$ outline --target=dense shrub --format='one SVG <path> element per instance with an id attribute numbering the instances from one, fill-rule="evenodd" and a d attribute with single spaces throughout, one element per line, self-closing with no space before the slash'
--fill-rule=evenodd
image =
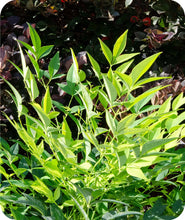
<path id="1" fill-rule="evenodd" d="M 172 100 L 170 96 L 162 105 L 153 105 L 149 103 L 156 93 L 166 87 L 158 86 L 149 89 L 139 95 L 135 92 L 147 83 L 164 79 L 164 77 L 157 77 L 147 78 L 143 77 L 161 53 L 156 53 L 148 57 L 130 69 L 133 59 L 138 53 L 122 53 L 125 49 L 127 40 L 127 30 L 115 42 L 112 50 L 99 38 L 101 50 L 109 67 L 106 71 L 102 71 L 102 67 L 88 52 L 88 56 L 95 79 L 94 83 L 87 79 L 87 74 L 79 68 L 78 62 L 73 50 L 71 48 L 72 62 L 65 81 L 52 84 L 58 78 L 62 78 L 59 73 L 60 63 L 59 55 L 57 51 L 49 62 L 47 69 L 40 69 L 39 61 L 51 52 L 52 46 L 41 46 L 41 39 L 33 27 L 29 25 L 30 34 L 33 47 L 19 40 L 19 47 L 21 58 L 22 68 L 13 63 L 12 64 L 21 74 L 29 101 L 25 100 L 11 83 L 4 79 L 12 91 L 9 93 L 15 103 L 17 111 L 17 119 L 13 120 L 6 115 L 9 121 L 19 135 L 19 139 L 6 141 L 2 137 L 0 151 L 1 156 L 0 163 L 1 183 L 0 202 L 6 213 L 16 219 L 116 219 L 171 219 L 180 214 L 185 201 L 184 172 L 184 166 L 185 148 L 178 145 L 185 135 L 184 113 L 179 112 L 181 106 L 185 103 L 185 99 L 182 93 Z M 52 92 L 53 86 L 58 88 L 62 97 L 68 96 L 66 105 L 52 99 Z M 24 45 L 27 54 L 33 66 L 33 72 L 27 64 L 20 44 Z"/>

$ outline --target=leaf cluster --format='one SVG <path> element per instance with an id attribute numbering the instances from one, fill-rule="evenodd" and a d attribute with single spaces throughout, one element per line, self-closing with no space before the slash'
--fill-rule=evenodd
<path id="1" fill-rule="evenodd" d="M 11 96 L 16 105 L 18 114 L 18 121 L 7 118 L 18 133 L 20 140 L 14 140 L 14 144 L 10 144 L 1 138 L 0 158 L 0 203 L 10 214 L 14 219 L 55 219 L 144 219 L 151 218 L 155 219 L 168 217 L 173 218 L 179 214 L 184 204 L 185 198 L 185 186 L 183 181 L 185 164 L 184 160 L 185 154 L 184 148 L 179 148 L 179 143 L 185 136 L 184 113 L 179 114 L 179 109 L 185 103 L 185 99 L 182 93 L 173 100 L 169 97 L 162 105 L 151 105 L 150 101 L 157 91 L 164 88 L 157 86 L 137 96 L 132 93 L 147 83 L 162 79 L 165 77 L 143 78 L 144 75 L 156 60 L 160 53 L 155 54 L 143 60 L 130 71 L 128 71 L 137 53 L 129 54 L 123 54 L 127 40 L 127 30 L 120 36 L 115 43 L 112 50 L 99 38 L 100 46 L 109 66 L 107 73 L 103 73 L 99 64 L 89 53 L 88 56 L 98 83 L 96 86 L 86 79 L 86 73 L 80 69 L 75 55 L 71 48 L 73 62 L 67 74 L 66 84 L 59 83 L 58 87 L 70 95 L 69 105 L 65 106 L 51 98 L 50 89 L 50 82 L 58 77 L 57 73 L 59 68 L 59 53 L 57 52 L 49 63 L 48 70 L 42 71 L 38 64 L 38 60 L 50 52 L 53 46 L 41 46 L 41 40 L 36 31 L 29 25 L 33 47 L 24 43 L 25 48 L 31 51 L 30 58 L 35 70 L 34 75 L 26 64 L 22 48 L 20 47 L 22 69 L 13 64 L 21 74 L 27 91 L 30 96 L 29 105 L 36 111 L 37 117 L 31 115 L 28 108 L 24 105 L 21 96 L 14 86 L 5 80 L 12 91 Z M 39 95 L 38 82 L 46 89 L 41 104 L 35 101 Z M 72 128 L 75 124 L 77 131 L 77 138 L 73 138 Z M 67 122 L 69 118 L 73 121 L 72 125 Z M 153 207 L 146 212 L 145 207 Z M 74 100 L 76 101 L 74 106 L 70 103 Z M 44 76 L 49 80 L 45 83 Z M 62 112 L 63 120 L 59 119 Z M 24 154 L 19 153 L 21 148 Z"/>

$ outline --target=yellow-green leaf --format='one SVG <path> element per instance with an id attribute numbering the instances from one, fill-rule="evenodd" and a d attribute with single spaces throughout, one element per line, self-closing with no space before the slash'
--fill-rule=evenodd
<path id="1" fill-rule="evenodd" d="M 31 186 L 34 190 L 43 195 L 47 197 L 47 202 L 54 202 L 53 194 L 51 190 L 46 186 L 44 182 L 37 177 L 36 178 L 36 179 Z"/>
<path id="2" fill-rule="evenodd" d="M 112 62 L 112 56 L 113 56 L 111 51 L 107 45 L 100 39 L 99 40 L 101 47 L 102 50 L 104 55 L 109 63 L 110 65 Z"/>
<path id="3" fill-rule="evenodd" d="M 144 180 L 148 181 L 147 177 L 145 176 L 143 172 L 139 167 L 133 167 L 135 166 L 131 167 L 127 167 L 126 170 L 129 175 L 140 178 L 140 179 L 144 179 Z"/>
<path id="4" fill-rule="evenodd" d="M 127 38 L 127 36 L 128 30 L 127 30 L 119 37 L 114 45 L 113 52 L 113 58 L 114 60 L 122 53 L 126 46 Z"/>
<path id="5" fill-rule="evenodd" d="M 43 101 L 43 108 L 45 113 L 48 114 L 50 111 L 52 107 L 52 101 L 50 95 L 49 87 L 47 87 L 45 95 Z"/>

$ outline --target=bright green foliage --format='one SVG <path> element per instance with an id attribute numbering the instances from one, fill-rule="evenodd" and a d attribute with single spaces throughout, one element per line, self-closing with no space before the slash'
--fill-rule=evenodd
<path id="1" fill-rule="evenodd" d="M 7 82 L 13 92 L 12 97 L 16 105 L 18 113 L 18 122 L 7 117 L 18 133 L 20 138 L 11 146 L 5 140 L 1 138 L 0 181 L 1 190 L 0 195 L 0 204 L 8 209 L 14 219 L 32 219 L 33 212 L 36 219 L 87 219 L 95 220 L 104 219 L 147 219 L 154 215 L 158 219 L 163 216 L 174 217 L 178 215 L 184 202 L 185 189 L 183 179 L 185 163 L 185 150 L 176 148 L 180 140 L 185 136 L 184 113 L 180 114 L 178 112 L 180 106 L 185 103 L 182 93 L 172 101 L 170 97 L 162 106 L 150 106 L 150 100 L 162 87 L 155 87 L 136 97 L 133 96 L 133 91 L 149 82 L 164 78 L 161 77 L 142 79 L 143 75 L 151 66 L 160 54 L 156 54 L 137 64 L 128 75 L 127 71 L 133 60 L 130 60 L 138 53 L 130 54 L 122 54 L 126 46 L 127 36 L 127 31 L 120 36 L 113 47 L 113 52 L 100 40 L 102 50 L 109 64 L 108 73 L 102 73 L 100 66 L 94 58 L 88 53 L 89 59 L 98 82 L 95 87 L 93 83 L 84 81 L 86 77 L 85 73 L 80 70 L 73 50 L 71 50 L 73 63 L 67 74 L 66 83 L 57 85 L 72 97 L 68 106 L 64 106 L 60 103 L 52 100 L 49 87 L 50 81 L 56 77 L 59 67 L 59 52 L 50 61 L 47 73 L 39 69 L 38 59 L 48 54 L 52 46 L 41 47 L 41 41 L 35 30 L 29 24 L 33 49 L 28 44 L 23 45 L 34 54 L 31 61 L 36 71 L 35 76 L 26 65 L 21 47 L 22 69 L 16 67 L 22 75 L 27 91 L 30 97 L 29 103 L 35 110 L 37 117 L 31 116 L 27 108 L 23 105 L 21 96 L 11 84 Z M 40 82 L 46 90 L 40 105 L 34 100 L 39 96 L 39 92 L 36 81 Z M 69 116 L 72 119 L 77 131 L 77 138 L 73 139 L 73 128 L 68 121 Z M 153 191 L 161 191 L 160 196 L 152 196 Z M 152 206 L 150 210 L 144 213 L 144 206 Z M 26 152 L 24 156 L 19 153 L 19 147 Z M 64 120 L 60 121 L 58 117 L 62 111 Z M 73 99 L 77 100 L 75 106 L 71 105 Z M 49 83 L 45 84 L 44 77 L 48 78 Z M 169 190 L 169 186 L 174 186 L 173 190 Z M 177 204 L 180 205 L 180 209 L 176 209 Z M 98 106 L 102 105 L 101 112 Z M 156 211 L 160 206 L 160 212 Z M 166 198 L 165 202 L 162 198 Z"/>

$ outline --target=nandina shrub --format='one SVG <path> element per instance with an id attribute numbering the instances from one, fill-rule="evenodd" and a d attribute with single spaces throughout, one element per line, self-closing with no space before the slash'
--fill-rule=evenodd
<path id="1" fill-rule="evenodd" d="M 34 68 L 34 75 L 26 64 L 23 50 L 19 45 L 23 69 L 12 63 L 21 75 L 29 97 L 26 105 L 21 96 L 12 84 L 5 80 L 11 90 L 10 94 L 17 108 L 17 121 L 6 116 L 19 135 L 19 140 L 5 140 L 1 138 L 0 159 L 1 186 L 0 199 L 1 206 L 7 215 L 16 219 L 113 219 L 117 218 L 124 219 L 143 219 L 172 218 L 179 215 L 185 202 L 184 194 L 185 190 L 184 184 L 185 148 L 179 146 L 179 142 L 185 137 L 184 113 L 179 113 L 180 107 L 185 103 L 185 99 L 182 93 L 172 101 L 170 96 L 162 105 L 151 105 L 150 101 L 156 93 L 166 87 L 156 86 L 137 96 L 135 91 L 150 82 L 164 79 L 165 77 L 142 78 L 144 74 L 152 65 L 161 53 L 156 53 L 137 64 L 132 70 L 128 71 L 137 53 L 128 54 L 123 52 L 126 46 L 127 38 L 127 30 L 115 42 L 112 52 L 103 41 L 99 39 L 101 48 L 109 67 L 107 72 L 103 73 L 99 64 L 89 53 L 88 56 L 97 81 L 96 85 L 86 79 L 86 73 L 79 68 L 75 54 L 71 48 L 73 63 L 68 71 L 65 83 L 56 84 L 61 90 L 69 95 L 70 99 L 66 106 L 59 102 L 52 100 L 50 82 L 62 76 L 58 73 L 60 66 L 59 53 L 57 52 L 50 61 L 47 70 L 40 69 L 38 62 L 51 51 L 52 46 L 42 46 L 40 37 L 33 27 L 29 24 L 31 40 L 33 47 L 24 42 L 20 42 L 25 48 Z M 41 101 L 37 101 L 40 95 L 40 85 L 45 91 Z M 73 138 L 73 128 L 75 124 L 77 135 Z M 73 123 L 69 124 L 69 117 Z"/>

